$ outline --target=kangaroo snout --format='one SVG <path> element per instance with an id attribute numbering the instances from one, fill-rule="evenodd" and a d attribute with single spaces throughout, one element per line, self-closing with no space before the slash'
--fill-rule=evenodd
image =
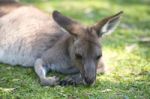
<path id="1" fill-rule="evenodd" d="M 90 85 L 94 84 L 95 80 L 96 80 L 96 76 L 94 77 L 90 78 L 92 77 L 86 77 L 82 78 L 84 79 L 84 84 L 86 85 Z"/>
<path id="2" fill-rule="evenodd" d="M 87 85 L 91 85 L 95 82 L 96 78 L 96 66 L 94 62 L 89 62 L 91 63 L 86 63 L 86 65 L 84 67 L 83 79 L 85 84 Z"/>

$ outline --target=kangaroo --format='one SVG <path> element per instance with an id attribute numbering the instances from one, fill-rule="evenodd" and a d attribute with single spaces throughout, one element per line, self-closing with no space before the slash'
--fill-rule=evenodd
<path id="1" fill-rule="evenodd" d="M 95 83 L 96 79 L 96 75 L 100 66 L 97 62 L 101 61 L 102 55 L 102 51 L 99 39 L 100 40 L 102 37 L 105 34 L 113 32 L 120 20 L 120 18 L 123 12 L 122 11 L 112 16 L 103 19 L 95 24 L 90 26 L 86 26 L 70 18 L 65 16 L 57 11 L 53 11 L 52 15 L 49 15 L 32 6 L 19 6 L 14 5 L 13 10 L 9 10 L 7 13 L 3 13 L 1 9 L 1 13 L 0 22 L 0 62 L 12 65 L 12 66 L 19 65 L 23 67 L 34 67 L 35 72 L 39 78 L 41 85 L 50 86 L 71 84 L 76 84 L 91 85 Z M 56 76 L 47 77 L 46 73 L 51 71 L 57 72 L 68 75 L 64 79 L 60 79 Z"/>

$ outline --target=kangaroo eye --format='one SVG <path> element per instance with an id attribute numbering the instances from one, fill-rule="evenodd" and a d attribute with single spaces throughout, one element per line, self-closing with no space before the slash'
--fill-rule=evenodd
<path id="1" fill-rule="evenodd" d="M 75 54 L 76 58 L 78 59 L 82 59 L 82 56 L 79 54 Z"/>
<path id="2" fill-rule="evenodd" d="M 96 60 L 100 59 L 102 56 L 103 55 L 98 55 L 96 58 Z"/>

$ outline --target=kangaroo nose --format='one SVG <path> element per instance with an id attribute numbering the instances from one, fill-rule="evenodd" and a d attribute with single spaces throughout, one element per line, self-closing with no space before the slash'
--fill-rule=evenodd
<path id="1" fill-rule="evenodd" d="M 84 65 L 83 75 L 82 73 L 84 81 L 86 85 L 91 85 L 95 82 L 96 78 L 96 66 L 94 61 L 92 60 L 86 60 L 86 61 Z"/>
<path id="2" fill-rule="evenodd" d="M 94 80 L 85 79 L 86 84 L 89 85 L 93 84 Z"/>
<path id="3" fill-rule="evenodd" d="M 91 85 L 95 82 L 95 78 L 90 78 L 92 79 L 86 78 L 85 77 L 84 81 L 86 85 Z"/>

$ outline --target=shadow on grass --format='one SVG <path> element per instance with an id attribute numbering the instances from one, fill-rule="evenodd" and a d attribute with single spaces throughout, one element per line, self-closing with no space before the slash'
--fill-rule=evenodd
<path id="1" fill-rule="evenodd" d="M 150 3 L 150 1 L 148 0 L 112 0 L 114 1 L 110 0 L 106 0 L 108 1 L 112 3 L 112 4 L 115 3 L 115 4 L 124 6 L 129 5 L 133 6 L 136 5 L 147 5 L 147 7 Z"/>

